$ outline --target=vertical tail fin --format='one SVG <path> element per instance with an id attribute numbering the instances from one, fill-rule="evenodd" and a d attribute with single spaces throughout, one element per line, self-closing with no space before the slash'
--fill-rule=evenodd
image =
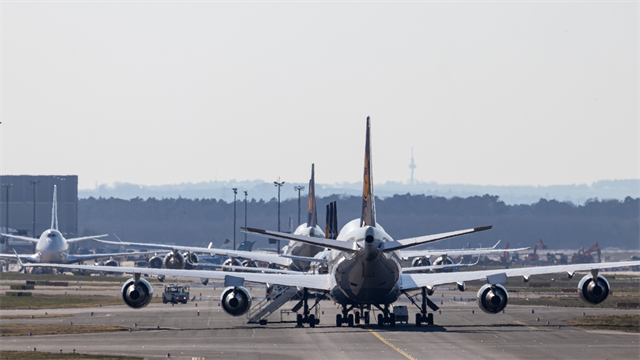
<path id="1" fill-rule="evenodd" d="M 307 227 L 315 227 L 317 224 L 316 200 L 315 197 L 315 187 L 314 168 L 314 164 L 312 164 L 312 168 L 311 177 L 309 184 L 308 203 L 308 212 Z"/>
<path id="2" fill-rule="evenodd" d="M 366 139 L 365 146 L 364 176 L 363 181 L 363 200 L 362 207 L 361 226 L 376 226 L 375 211 L 375 203 L 373 186 L 372 167 L 371 149 L 370 128 L 370 118 L 367 117 Z"/>
<path id="3" fill-rule="evenodd" d="M 52 213 L 52 218 L 51 229 L 58 230 L 58 226 L 57 207 L 57 188 L 55 184 L 54 186 L 53 198 Z"/>

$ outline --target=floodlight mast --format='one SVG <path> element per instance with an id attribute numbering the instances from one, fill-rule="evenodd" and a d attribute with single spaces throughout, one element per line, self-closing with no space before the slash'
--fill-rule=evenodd
<path id="1" fill-rule="evenodd" d="M 232 188 L 232 189 L 234 193 L 234 218 L 233 237 L 233 250 L 236 250 L 236 202 L 237 188 Z"/>
<path id="2" fill-rule="evenodd" d="M 245 209 L 245 229 L 247 228 L 247 201 L 248 191 L 245 190 L 244 193 L 245 197 L 244 201 Z M 245 230 L 244 234 L 244 250 L 247 251 L 247 233 Z"/>
<path id="3" fill-rule="evenodd" d="M 32 235 L 35 239 L 37 237 L 36 232 L 36 186 L 42 181 L 40 180 L 35 181 L 30 179 L 29 183 L 34 186 L 33 187 L 33 226 Z"/>
<path id="4" fill-rule="evenodd" d="M 278 232 L 282 231 L 281 230 L 280 223 L 280 192 L 281 188 L 285 183 L 284 181 L 280 181 L 280 177 L 278 180 L 274 182 L 275 185 L 278 189 Z M 280 240 L 277 240 L 277 254 L 280 254 Z"/>
<path id="5" fill-rule="evenodd" d="M 295 185 L 294 190 L 298 192 L 298 226 L 302 225 L 301 224 L 301 213 L 300 196 L 300 192 L 305 189 L 305 186 L 296 186 Z"/>

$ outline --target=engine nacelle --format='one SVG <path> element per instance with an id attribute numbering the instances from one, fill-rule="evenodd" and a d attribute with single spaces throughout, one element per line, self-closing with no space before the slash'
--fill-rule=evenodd
<path id="1" fill-rule="evenodd" d="M 412 262 L 412 267 L 416 267 L 427 266 L 431 265 L 431 262 L 429 258 L 425 257 L 416 257 L 418 258 L 414 258 Z"/>
<path id="2" fill-rule="evenodd" d="M 221 304 L 224 311 L 229 314 L 233 316 L 240 316 L 246 313 L 250 308 L 252 299 L 250 294 L 248 290 L 243 287 L 240 286 L 236 287 L 229 287 L 225 289 L 222 293 L 221 298 Z"/>
<path id="3" fill-rule="evenodd" d="M 238 260 L 234 258 L 229 258 L 223 262 L 223 265 L 228 266 L 242 266 L 242 263 Z M 228 269 L 225 270 L 229 271 Z"/>
<path id="4" fill-rule="evenodd" d="M 209 279 L 210 278 L 201 278 L 201 283 L 206 286 L 207 284 L 208 286 Z"/>
<path id="5" fill-rule="evenodd" d="M 508 300 L 508 293 L 505 288 L 501 285 L 496 285 L 486 284 L 480 288 L 477 294 L 478 304 L 481 310 L 487 313 L 495 314 L 503 310 L 507 306 Z"/>
<path id="6" fill-rule="evenodd" d="M 185 260 L 185 269 L 192 269 L 196 267 L 199 261 L 197 254 L 188 252 L 186 252 L 182 254 Z"/>
<path id="7" fill-rule="evenodd" d="M 104 266 L 118 267 L 119 265 L 119 263 L 115 260 L 110 260 L 106 262 L 105 261 Z"/>
<path id="8" fill-rule="evenodd" d="M 165 278 L 165 275 L 159 275 L 158 274 L 157 279 L 159 282 L 164 282 Z"/>
<path id="9" fill-rule="evenodd" d="M 460 292 L 464 292 L 466 288 L 465 286 L 465 282 L 457 282 L 457 288 Z"/>
<path id="10" fill-rule="evenodd" d="M 257 267 L 257 264 L 253 261 L 247 260 L 243 260 L 241 264 L 245 267 Z"/>
<path id="11" fill-rule="evenodd" d="M 453 259 L 447 256 L 447 257 L 443 259 L 444 258 L 440 257 L 434 261 L 433 265 L 449 265 L 453 264 Z"/>
<path id="12" fill-rule="evenodd" d="M 610 292 L 610 286 L 607 280 L 602 275 L 598 275 L 595 282 L 592 275 L 585 275 L 581 280 L 578 285 L 578 292 L 582 300 L 594 304 L 598 304 L 605 300 L 608 296 Z"/>
<path id="13" fill-rule="evenodd" d="M 149 267 L 158 269 L 162 268 L 163 264 L 163 260 L 162 258 L 158 256 L 153 256 L 149 261 Z"/>
<path id="14" fill-rule="evenodd" d="M 164 263 L 164 267 L 168 269 L 172 269 L 176 270 L 185 268 L 186 262 L 184 256 L 178 252 L 170 252 L 165 256 Z"/>
<path id="15" fill-rule="evenodd" d="M 143 279 L 140 279 L 137 284 L 133 278 L 125 282 L 122 288 L 122 296 L 125 303 L 130 307 L 135 309 L 142 308 L 146 306 L 151 302 L 153 294 L 153 288 L 150 283 Z"/>

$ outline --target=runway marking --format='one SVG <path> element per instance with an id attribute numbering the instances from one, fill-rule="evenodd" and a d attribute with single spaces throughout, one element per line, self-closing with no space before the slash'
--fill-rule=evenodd
<path id="1" fill-rule="evenodd" d="M 532 326 L 530 326 L 527 324 L 520 321 L 515 321 L 515 323 L 517 323 L 521 325 L 523 325 L 530 329 L 534 330 L 538 330 L 538 329 Z"/>
<path id="2" fill-rule="evenodd" d="M 386 340 L 377 333 L 368 327 L 366 327 L 369 332 L 370 332 L 380 340 L 387 345 L 408 359 L 412 360 L 416 359 L 412 357 Z"/>

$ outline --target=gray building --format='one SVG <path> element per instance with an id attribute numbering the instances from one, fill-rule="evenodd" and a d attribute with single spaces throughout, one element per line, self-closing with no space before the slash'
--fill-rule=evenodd
<path id="1" fill-rule="evenodd" d="M 66 238 L 77 237 L 78 225 L 78 175 L 2 175 L 0 179 L 1 184 L 11 184 L 9 191 L 9 206 L 8 210 L 9 220 L 8 228 L 15 229 L 34 237 L 39 237 L 42 232 L 51 227 L 53 191 L 55 184 L 57 188 L 58 208 L 58 221 L 59 229 Z M 7 190 L 3 187 L 0 194 L 0 222 L 2 228 L 7 227 Z M 36 194 L 35 201 L 35 234 L 33 234 L 34 202 L 34 181 L 39 183 L 35 187 Z"/>

